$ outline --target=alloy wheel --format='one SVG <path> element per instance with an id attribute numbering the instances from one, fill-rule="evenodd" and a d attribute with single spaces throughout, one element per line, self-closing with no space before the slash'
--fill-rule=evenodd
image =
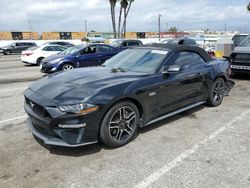
<path id="1" fill-rule="evenodd" d="M 114 112 L 110 120 L 109 125 L 109 133 L 113 140 L 117 142 L 119 142 L 127 140 L 132 136 L 136 129 L 136 115 L 135 111 L 131 108 L 127 106 L 123 106 Z"/>
<path id="2" fill-rule="evenodd" d="M 75 68 L 73 66 L 69 64 L 65 64 L 62 68 L 62 70 L 66 70 L 65 71 L 67 70 L 71 70 Z"/>
<path id="3" fill-rule="evenodd" d="M 219 103 L 223 100 L 226 89 L 226 88 L 225 84 L 223 80 L 220 80 L 214 84 L 213 91 L 213 98 L 214 102 Z"/>

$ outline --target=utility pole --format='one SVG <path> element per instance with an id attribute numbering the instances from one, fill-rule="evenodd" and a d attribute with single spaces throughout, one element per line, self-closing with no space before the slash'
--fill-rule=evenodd
<path id="1" fill-rule="evenodd" d="M 87 19 L 84 19 L 85 28 L 85 32 L 87 36 L 88 29 L 87 31 Z"/>
<path id="2" fill-rule="evenodd" d="M 159 39 L 159 43 L 161 39 L 161 16 L 163 16 L 159 14 L 158 17 L 158 29 Z"/>
<path id="3" fill-rule="evenodd" d="M 29 29 L 31 33 L 32 31 L 32 27 L 31 22 L 32 21 L 28 20 L 29 24 Z"/>
<path id="4" fill-rule="evenodd" d="M 33 39 L 33 35 L 32 30 L 31 20 L 28 20 L 29 24 L 29 28 L 30 32 L 29 37 L 31 39 Z"/>
<path id="5" fill-rule="evenodd" d="M 168 32 L 168 22 L 166 22 L 166 32 Z"/>
<path id="6" fill-rule="evenodd" d="M 225 34 L 226 36 L 227 29 L 227 25 L 226 23 L 224 29 Z"/>

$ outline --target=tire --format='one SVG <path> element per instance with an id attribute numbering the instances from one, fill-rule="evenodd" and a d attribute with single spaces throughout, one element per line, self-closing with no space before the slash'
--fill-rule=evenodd
<path id="1" fill-rule="evenodd" d="M 63 65 L 61 69 L 62 71 L 66 71 L 74 69 L 74 66 L 71 64 L 67 63 Z"/>
<path id="2" fill-rule="evenodd" d="M 41 61 L 45 58 L 43 57 L 39 57 L 36 62 L 37 65 L 40 65 Z"/>
<path id="3" fill-rule="evenodd" d="M 220 105 L 224 97 L 226 90 L 226 84 L 223 78 L 219 78 L 215 80 L 213 84 L 209 93 L 208 99 L 207 100 L 207 104 L 212 107 L 214 107 Z"/>
<path id="4" fill-rule="evenodd" d="M 120 147 L 128 143 L 133 139 L 137 132 L 139 125 L 139 113 L 138 109 L 135 104 L 134 104 L 129 101 L 125 101 L 116 104 L 107 112 L 101 124 L 100 133 L 100 141 L 104 144 L 108 146 L 113 148 Z"/>
<path id="5" fill-rule="evenodd" d="M 4 55 L 11 55 L 13 53 L 9 50 L 5 50 L 7 51 L 4 51 Z"/>

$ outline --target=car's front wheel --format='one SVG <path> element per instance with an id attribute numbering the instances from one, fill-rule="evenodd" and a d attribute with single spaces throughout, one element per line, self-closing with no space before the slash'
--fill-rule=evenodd
<path id="1" fill-rule="evenodd" d="M 214 107 L 220 105 L 224 97 L 226 90 L 226 84 L 223 78 L 219 78 L 215 80 L 212 86 L 207 100 L 207 104 L 210 106 Z"/>
<path id="2" fill-rule="evenodd" d="M 61 70 L 64 71 L 70 70 L 74 69 L 74 66 L 71 64 L 67 64 L 69 63 L 63 65 Z"/>
<path id="3" fill-rule="evenodd" d="M 40 65 L 42 60 L 45 59 L 43 57 L 39 57 L 36 62 L 37 65 Z"/>
<path id="4" fill-rule="evenodd" d="M 4 55 L 11 55 L 12 52 L 10 50 L 6 50 L 5 52 L 4 50 Z"/>
<path id="5" fill-rule="evenodd" d="M 134 137 L 138 129 L 139 123 L 139 113 L 138 109 L 135 104 L 134 104 L 129 101 L 125 101 L 117 104 L 112 107 L 106 114 L 102 122 L 100 130 L 100 140 L 106 145 L 110 147 L 119 147 L 124 145 L 130 142 Z"/>

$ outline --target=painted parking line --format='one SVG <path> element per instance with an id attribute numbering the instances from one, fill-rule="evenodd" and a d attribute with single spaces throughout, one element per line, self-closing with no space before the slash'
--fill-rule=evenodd
<path id="1" fill-rule="evenodd" d="M 8 89 L 0 90 L 0 94 L 2 92 L 8 92 L 18 90 L 24 90 L 28 88 L 26 87 L 18 87 L 20 88 L 16 88 Z"/>
<path id="2" fill-rule="evenodd" d="M 2 120 L 0 121 L 0 125 L 2 124 L 9 123 L 9 122 L 16 121 L 16 120 L 25 119 L 28 117 L 25 115 L 24 116 L 18 116 L 19 117 L 11 118 L 11 119 Z M 0 127 L 2 127 L 0 126 Z"/>
<path id="3" fill-rule="evenodd" d="M 149 176 L 147 177 L 134 187 L 135 188 L 144 188 L 148 187 L 158 180 L 159 179 L 165 174 L 169 172 L 172 169 L 182 164 L 183 161 L 188 158 L 198 150 L 201 146 L 205 145 L 210 141 L 226 130 L 230 128 L 236 123 L 240 121 L 246 116 L 250 113 L 250 109 L 249 109 L 233 119 L 222 127 L 218 129 L 207 137 L 196 144 L 190 149 L 187 150 L 169 163 L 164 166 L 153 173 Z"/>

